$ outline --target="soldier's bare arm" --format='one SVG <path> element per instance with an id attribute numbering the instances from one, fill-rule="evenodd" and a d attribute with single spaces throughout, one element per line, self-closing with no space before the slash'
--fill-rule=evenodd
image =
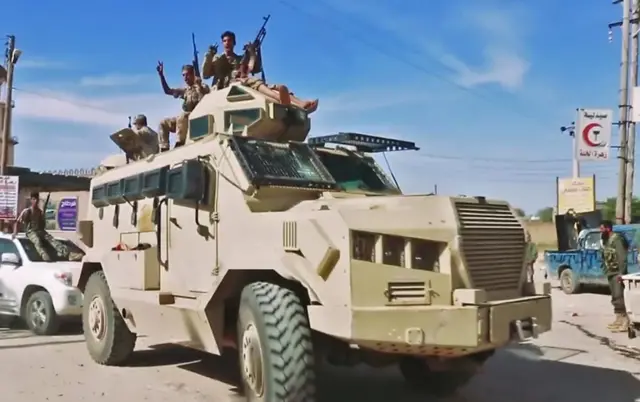
<path id="1" fill-rule="evenodd" d="M 25 217 L 28 212 L 28 208 L 25 209 L 22 210 L 22 211 L 14 222 L 13 225 L 13 237 L 14 235 L 14 238 L 18 231 L 18 227 L 19 223 L 23 223 L 25 219 Z"/>
<path id="2" fill-rule="evenodd" d="M 160 78 L 162 87 L 165 94 L 168 95 L 175 97 L 173 98 L 178 98 L 183 96 L 184 92 L 183 88 L 171 88 L 168 84 L 164 75 L 164 69 L 163 62 L 159 61 L 157 68 L 156 68 Z"/>

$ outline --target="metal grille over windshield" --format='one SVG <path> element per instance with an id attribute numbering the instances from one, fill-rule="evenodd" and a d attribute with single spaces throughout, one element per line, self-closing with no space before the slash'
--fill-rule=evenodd
<path id="1" fill-rule="evenodd" d="M 320 161 L 315 153 L 307 144 L 297 143 L 280 143 L 245 137 L 232 136 L 230 140 L 231 148 L 238 158 L 245 173 L 254 186 L 275 186 L 330 190 L 336 190 L 338 186 L 333 178 Z"/>

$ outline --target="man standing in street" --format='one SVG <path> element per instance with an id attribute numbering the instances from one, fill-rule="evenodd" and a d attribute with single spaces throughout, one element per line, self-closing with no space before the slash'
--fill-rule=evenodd
<path id="1" fill-rule="evenodd" d="M 601 221 L 600 227 L 602 242 L 602 264 L 604 273 L 607 278 L 611 294 L 611 302 L 613 306 L 615 317 L 615 321 L 608 325 L 608 329 L 612 332 L 626 332 L 630 325 L 626 310 L 624 298 L 624 287 L 620 277 L 627 273 L 627 250 L 626 243 L 621 234 L 613 232 L 612 227 L 612 222 L 608 220 Z"/>
<path id="2" fill-rule="evenodd" d="M 527 277 L 529 282 L 534 283 L 534 273 L 535 273 L 534 269 L 535 263 L 538 257 L 538 250 L 536 244 L 532 240 L 531 235 L 527 230 L 525 239 L 526 241 L 526 257 L 525 255 L 526 261 Z"/>

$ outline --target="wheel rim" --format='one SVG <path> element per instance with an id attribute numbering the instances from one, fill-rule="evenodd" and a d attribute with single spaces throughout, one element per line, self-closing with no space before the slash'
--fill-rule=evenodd
<path id="1" fill-rule="evenodd" d="M 99 341 L 103 339 L 106 331 L 105 321 L 106 323 L 104 303 L 99 295 L 94 296 L 89 305 L 89 312 L 88 316 L 89 326 L 91 333 L 94 338 Z"/>
<path id="2" fill-rule="evenodd" d="M 39 328 L 45 325 L 47 319 L 47 315 L 46 311 L 45 306 L 42 300 L 37 299 L 32 302 L 30 308 L 30 312 L 31 322 L 34 328 Z"/>
<path id="3" fill-rule="evenodd" d="M 259 397 L 264 393 L 263 365 L 262 352 L 257 328 L 253 324 L 249 324 L 244 331 L 242 341 L 242 363 L 243 369 L 242 371 L 245 382 L 256 396 Z"/>
<path id="4" fill-rule="evenodd" d="M 568 291 L 571 290 L 572 286 L 572 280 L 570 275 L 565 272 L 567 271 L 564 271 L 562 277 L 562 281 L 564 289 Z"/>

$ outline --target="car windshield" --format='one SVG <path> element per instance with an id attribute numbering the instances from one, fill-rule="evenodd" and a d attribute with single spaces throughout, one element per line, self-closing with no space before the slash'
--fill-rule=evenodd
<path id="1" fill-rule="evenodd" d="M 387 176 L 373 159 L 369 157 L 362 157 L 356 154 L 345 154 L 318 150 L 317 154 L 324 165 L 343 191 L 358 191 L 388 193 L 398 193 L 399 189 L 391 182 Z"/>
<path id="2" fill-rule="evenodd" d="M 25 238 L 21 238 L 19 241 L 23 248 L 29 260 L 33 262 L 42 262 L 44 261 L 36 249 L 33 243 L 29 239 Z M 69 240 L 65 239 L 56 239 L 65 245 L 69 250 L 71 252 L 80 253 L 84 255 L 84 251 L 77 246 Z M 68 259 L 64 259 L 59 257 L 55 251 L 51 246 L 47 245 L 47 247 L 50 256 L 52 256 L 53 261 L 68 261 Z"/>

